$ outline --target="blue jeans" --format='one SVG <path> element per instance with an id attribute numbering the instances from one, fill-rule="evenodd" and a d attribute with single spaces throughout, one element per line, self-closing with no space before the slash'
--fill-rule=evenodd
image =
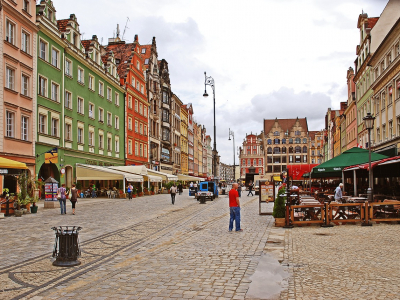
<path id="1" fill-rule="evenodd" d="M 235 220 L 235 225 L 236 229 L 234 230 L 238 231 L 241 229 L 240 226 L 240 207 L 230 207 L 230 216 L 229 227 L 229 231 L 232 231 L 233 227 L 233 223 Z"/>
<path id="2" fill-rule="evenodd" d="M 176 194 L 175 193 L 171 193 L 171 196 L 172 204 L 176 203 L 175 202 L 175 198 Z"/>
<path id="3" fill-rule="evenodd" d="M 61 214 L 66 214 L 66 199 L 59 199 L 60 204 Z"/>

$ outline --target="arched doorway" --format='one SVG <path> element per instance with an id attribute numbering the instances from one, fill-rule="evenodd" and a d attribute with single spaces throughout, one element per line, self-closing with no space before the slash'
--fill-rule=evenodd
<path id="1" fill-rule="evenodd" d="M 40 178 L 44 181 L 50 177 L 51 177 L 60 182 L 60 173 L 56 165 L 52 163 L 51 164 L 47 164 L 43 163 L 41 167 L 38 174 L 38 178 L 40 179 Z"/>
<path id="2" fill-rule="evenodd" d="M 73 182 L 73 168 L 70 166 L 66 166 L 65 169 L 65 174 L 66 178 L 65 179 L 66 187 L 71 187 Z"/>

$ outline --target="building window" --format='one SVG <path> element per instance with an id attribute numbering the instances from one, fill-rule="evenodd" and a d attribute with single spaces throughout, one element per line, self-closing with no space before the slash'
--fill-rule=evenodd
<path id="1" fill-rule="evenodd" d="M 91 75 L 89 75 L 89 89 L 93 91 L 94 91 L 94 80 L 95 80 L 93 76 Z"/>
<path id="2" fill-rule="evenodd" d="M 393 136 L 393 123 L 391 120 L 389 123 L 389 133 L 387 134 L 389 134 L 388 138 L 391 139 Z"/>
<path id="3" fill-rule="evenodd" d="M 104 136 L 101 134 L 99 134 L 99 147 L 100 149 L 104 149 Z"/>
<path id="4" fill-rule="evenodd" d="M 65 62 L 65 74 L 70 77 L 72 77 L 72 62 L 70 60 L 66 59 Z"/>
<path id="5" fill-rule="evenodd" d="M 139 114 L 142 114 L 142 103 L 139 103 Z"/>
<path id="6" fill-rule="evenodd" d="M 295 141 L 296 144 L 300 144 L 301 143 L 301 139 L 300 138 L 296 138 Z"/>
<path id="7" fill-rule="evenodd" d="M 21 40 L 21 50 L 29 54 L 30 50 L 30 35 L 24 31 L 22 31 Z"/>
<path id="8" fill-rule="evenodd" d="M 107 100 L 111 102 L 112 101 L 111 96 L 112 91 L 111 88 L 107 87 Z"/>
<path id="9" fill-rule="evenodd" d="M 136 89 L 139 90 L 140 90 L 140 85 L 139 81 L 136 81 Z"/>
<path id="10" fill-rule="evenodd" d="M 52 82 L 51 85 L 51 100 L 59 102 L 59 97 L 58 99 L 59 93 L 59 85 L 56 85 L 58 84 Z"/>
<path id="11" fill-rule="evenodd" d="M 15 136 L 15 131 L 14 133 L 15 127 L 15 113 L 13 112 L 7 111 L 6 114 L 6 136 L 14 138 Z"/>
<path id="12" fill-rule="evenodd" d="M 132 77 L 131 82 L 132 87 L 135 87 L 135 79 L 136 78 Z"/>
<path id="13" fill-rule="evenodd" d="M 148 109 L 145 105 L 143 111 L 145 117 L 147 117 L 147 111 Z"/>
<path id="14" fill-rule="evenodd" d="M 128 96 L 128 108 L 131 109 L 132 109 L 132 97 L 130 96 Z"/>
<path id="15" fill-rule="evenodd" d="M 66 91 L 65 94 L 65 107 L 71 109 L 72 109 L 72 94 L 70 92 Z"/>
<path id="16" fill-rule="evenodd" d="M 29 77 L 23 74 L 22 73 L 21 84 L 21 94 L 25 96 L 29 96 Z"/>
<path id="17" fill-rule="evenodd" d="M 6 87 L 9 89 L 14 90 L 15 76 L 15 70 L 8 67 L 6 67 Z"/>
<path id="18" fill-rule="evenodd" d="M 282 153 L 285 154 L 286 154 L 287 149 L 285 148 L 287 147 L 282 147 Z"/>
<path id="19" fill-rule="evenodd" d="M 46 128 L 47 122 L 47 117 L 45 115 L 41 114 L 39 114 L 39 132 L 43 134 L 46 134 L 47 132 Z"/>
<path id="20" fill-rule="evenodd" d="M 119 129 L 119 117 L 117 116 L 115 116 L 115 129 L 119 130 L 117 129 Z"/>
<path id="21" fill-rule="evenodd" d="M 130 139 L 128 142 L 128 154 L 132 154 L 132 142 Z"/>
<path id="22" fill-rule="evenodd" d="M 59 120 L 55 118 L 52 118 L 51 123 L 51 135 L 55 137 L 58 137 L 58 128 Z"/>
<path id="23" fill-rule="evenodd" d="M 104 110 L 101 108 L 100 107 L 98 111 L 99 117 L 99 122 L 103 123 L 104 121 Z"/>
<path id="24" fill-rule="evenodd" d="M 149 64 L 149 60 L 150 59 L 146 58 L 144 64 Z"/>
<path id="25" fill-rule="evenodd" d="M 23 0 L 23 10 L 27 12 L 28 14 L 29 12 L 29 1 L 27 0 Z"/>
<path id="26" fill-rule="evenodd" d="M 84 84 L 84 70 L 80 68 L 78 68 L 78 82 L 82 84 Z"/>
<path id="27" fill-rule="evenodd" d="M 168 128 L 163 127 L 162 130 L 162 137 L 163 141 L 169 141 L 170 139 L 170 132 Z"/>
<path id="28" fill-rule="evenodd" d="M 115 141 L 115 152 L 118 153 L 119 153 L 119 140 L 116 136 Z"/>
<path id="29" fill-rule="evenodd" d="M 282 140 L 282 144 L 286 144 L 286 139 L 284 137 Z"/>
<path id="30" fill-rule="evenodd" d="M 139 133 L 142 134 L 143 134 L 143 125 L 141 122 L 139 125 L 140 129 Z"/>
<path id="31" fill-rule="evenodd" d="M 140 157 L 143 157 L 143 145 L 144 144 L 140 143 Z"/>
<path id="32" fill-rule="evenodd" d="M 89 104 L 88 106 L 89 110 L 89 118 L 95 119 L 94 118 L 94 108 L 95 110 L 94 104 L 90 103 Z"/>
<path id="33" fill-rule="evenodd" d="M 115 96 L 115 105 L 119 106 L 119 95 L 116 91 Z"/>
<path id="34" fill-rule="evenodd" d="M 138 144 L 139 143 L 135 142 L 135 155 L 138 156 Z"/>
<path id="35" fill-rule="evenodd" d="M 147 145 L 144 145 L 144 157 L 148 158 L 147 157 Z M 179 156 L 178 155 L 178 157 L 179 157 Z"/>
<path id="36" fill-rule="evenodd" d="M 39 76 L 39 94 L 44 97 L 47 97 L 47 79 L 42 76 Z"/>
<path id="37" fill-rule="evenodd" d="M 112 126 L 112 114 L 109 112 L 107 112 L 107 124 L 108 126 Z"/>
<path id="38" fill-rule="evenodd" d="M 109 137 L 107 139 L 107 151 L 112 151 L 112 139 L 113 138 Z"/>
<path id="39" fill-rule="evenodd" d="M 78 97 L 77 104 L 77 112 L 81 114 L 84 114 L 84 100 L 82 98 Z"/>
<path id="40" fill-rule="evenodd" d="M 144 87 L 145 86 L 141 85 L 141 92 L 143 95 L 144 91 Z"/>
<path id="41" fill-rule="evenodd" d="M 132 118 L 129 117 L 128 120 L 128 130 L 132 130 Z"/>
<path id="42" fill-rule="evenodd" d="M 15 29 L 15 24 L 8 20 L 6 22 L 6 41 L 14 45 Z"/>
<path id="43" fill-rule="evenodd" d="M 78 127 L 78 142 L 79 144 L 83 144 L 83 128 Z"/>
<path id="44" fill-rule="evenodd" d="M 143 134 L 146 135 L 147 135 L 147 125 L 144 125 L 144 129 Z"/>
<path id="45" fill-rule="evenodd" d="M 68 124 L 68 122 L 65 126 L 65 139 L 68 141 L 72 141 L 72 128 L 71 124 Z"/>
<path id="46" fill-rule="evenodd" d="M 94 146 L 94 132 L 90 131 L 89 131 L 88 135 L 89 143 L 88 141 L 89 145 L 90 146 Z"/>
<path id="47" fill-rule="evenodd" d="M 137 113 L 138 109 L 138 102 L 139 101 L 135 100 L 135 110 Z"/>
<path id="48" fill-rule="evenodd" d="M 39 56 L 41 59 L 46 61 L 47 55 L 47 46 L 49 45 L 42 40 L 40 40 L 39 47 L 40 45 L 40 49 Z"/>
<path id="49" fill-rule="evenodd" d="M 163 91 L 163 103 L 169 104 L 169 100 L 168 93 L 165 91 Z"/>
<path id="50" fill-rule="evenodd" d="M 138 121 L 135 121 L 135 132 L 138 132 Z"/>
<path id="51" fill-rule="evenodd" d="M 52 51 L 52 57 L 51 62 L 54 67 L 59 68 L 59 51 L 53 48 Z"/>
<path id="52" fill-rule="evenodd" d="M 104 84 L 103 83 L 99 81 L 99 95 L 104 97 Z"/>
<path id="53" fill-rule="evenodd" d="M 303 148 L 303 153 L 307 153 L 307 147 L 305 145 Z"/>

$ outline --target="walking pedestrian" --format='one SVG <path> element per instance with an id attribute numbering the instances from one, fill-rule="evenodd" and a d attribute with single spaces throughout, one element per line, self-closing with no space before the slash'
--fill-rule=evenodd
<path id="1" fill-rule="evenodd" d="M 253 196 L 254 196 L 252 192 L 253 188 L 254 185 L 253 185 L 252 181 L 250 181 L 249 185 L 248 189 L 249 187 L 249 192 L 247 196 L 249 196 L 251 194 Z"/>
<path id="2" fill-rule="evenodd" d="M 133 199 L 132 198 L 133 186 L 132 187 L 131 183 L 129 183 L 127 191 L 128 193 L 129 200 Z"/>
<path id="3" fill-rule="evenodd" d="M 180 196 L 183 192 L 183 186 L 181 182 L 178 186 L 179 194 Z"/>
<path id="4" fill-rule="evenodd" d="M 60 204 L 61 214 L 66 214 L 66 191 L 65 184 L 61 184 L 63 185 L 58 189 L 58 193 L 59 197 L 58 199 Z"/>
<path id="5" fill-rule="evenodd" d="M 239 195 L 237 189 L 238 189 L 238 185 L 239 184 L 235 183 L 232 185 L 232 189 L 229 192 L 229 200 L 230 214 L 229 229 L 230 233 L 233 229 L 233 223 L 235 220 L 235 230 L 238 232 L 243 231 L 240 226 L 240 204 Z"/>
<path id="6" fill-rule="evenodd" d="M 335 189 L 335 193 L 334 197 L 335 201 L 337 201 L 339 203 L 343 202 L 342 201 L 342 193 L 343 183 L 340 183 L 338 187 Z"/>
<path id="7" fill-rule="evenodd" d="M 170 189 L 171 199 L 173 206 L 175 202 L 175 198 L 177 189 L 174 183 L 173 185 Z"/>
<path id="8" fill-rule="evenodd" d="M 242 187 L 241 188 L 241 183 L 237 183 L 236 186 L 237 186 L 237 190 L 239 197 L 241 197 Z M 235 183 L 232 185 L 232 189 L 234 189 L 234 187 L 233 187 Z"/>
<path id="9" fill-rule="evenodd" d="M 71 197 L 70 195 L 70 200 L 72 204 L 72 210 L 74 216 L 75 214 L 75 208 L 78 196 L 78 190 L 76 189 L 76 185 L 74 184 L 72 184 L 72 187 L 70 191 Z"/>

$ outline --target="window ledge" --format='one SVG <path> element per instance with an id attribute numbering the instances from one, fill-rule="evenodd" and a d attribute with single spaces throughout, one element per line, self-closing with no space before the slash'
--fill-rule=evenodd
<path id="1" fill-rule="evenodd" d="M 79 115 L 84 116 L 84 113 L 78 112 Z"/>
<path id="2" fill-rule="evenodd" d="M 20 48 L 20 52 L 26 56 L 32 59 L 34 57 L 32 55 L 21 49 Z"/>
<path id="3" fill-rule="evenodd" d="M 16 50 L 20 49 L 19 48 L 10 42 L 6 40 L 4 40 L 4 43 L 8 45 Z"/>
<path id="4" fill-rule="evenodd" d="M 100 94 L 99 95 L 98 93 L 99 97 L 104 98 L 104 95 Z"/>
<path id="5" fill-rule="evenodd" d="M 69 74 L 65 73 L 65 76 L 70 79 L 72 80 L 73 78 L 74 77 Z"/>
<path id="6" fill-rule="evenodd" d="M 20 96 L 29 100 L 33 100 L 33 98 L 29 96 L 22 94 L 20 94 Z"/>
<path id="7" fill-rule="evenodd" d="M 85 86 L 85 83 L 78 80 L 77 83 L 82 86 Z"/>
<path id="8" fill-rule="evenodd" d="M 23 9 L 22 8 L 22 12 L 29 17 L 32 18 L 32 16 L 27 10 Z"/>
<path id="9" fill-rule="evenodd" d="M 86 144 L 78 142 L 77 144 L 83 146 Z"/>
<path id="10" fill-rule="evenodd" d="M 88 88 L 89 91 L 94 92 L 96 91 L 90 88 Z"/>
<path id="11" fill-rule="evenodd" d="M 31 141 L 27 141 L 25 140 L 19 139 L 12 137 L 4 136 L 5 139 L 11 140 L 19 142 L 22 142 L 28 144 L 32 144 L 32 143 Z"/>
<path id="12" fill-rule="evenodd" d="M 14 90 L 10 89 L 6 87 L 4 87 L 4 90 L 12 93 L 18 95 L 18 92 Z"/>
<path id="13" fill-rule="evenodd" d="M 72 111 L 74 110 L 70 107 L 68 107 L 64 106 L 65 109 L 71 111 Z"/>

